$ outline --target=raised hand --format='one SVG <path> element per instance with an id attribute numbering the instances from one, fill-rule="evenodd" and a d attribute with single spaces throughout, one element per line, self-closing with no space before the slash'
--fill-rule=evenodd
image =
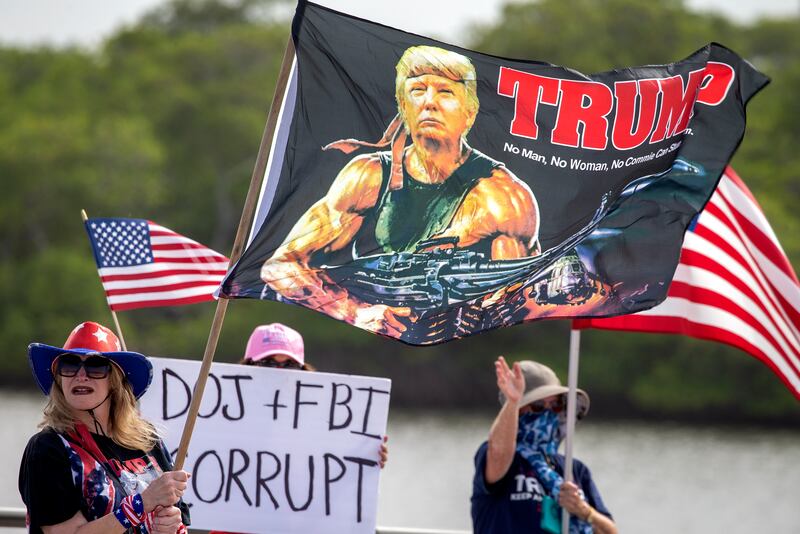
<path id="1" fill-rule="evenodd" d="M 508 365 L 503 356 L 499 356 L 495 363 L 495 368 L 498 387 L 505 397 L 507 401 L 516 405 L 520 402 L 525 390 L 525 384 L 521 369 L 518 363 L 513 363 L 513 371 Z"/>

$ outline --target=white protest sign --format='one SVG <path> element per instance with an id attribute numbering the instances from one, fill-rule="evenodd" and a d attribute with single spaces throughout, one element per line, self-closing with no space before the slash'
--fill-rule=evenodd
<path id="1" fill-rule="evenodd" d="M 379 452 L 387 421 L 391 383 L 388 379 L 215 363 L 209 376 L 184 468 L 193 475 L 183 499 L 191 505 L 192 528 L 237 532 L 289 534 L 340 533 L 375 534 L 379 473 Z M 174 453 L 179 443 L 201 362 L 173 359 L 151 358 L 154 367 L 152 385 L 141 400 L 141 411 L 147 419 L 165 430 L 164 440 Z"/>

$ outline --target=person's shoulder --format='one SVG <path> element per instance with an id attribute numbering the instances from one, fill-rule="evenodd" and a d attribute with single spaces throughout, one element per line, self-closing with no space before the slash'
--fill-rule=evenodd
<path id="1" fill-rule="evenodd" d="M 485 470 L 488 459 L 488 441 L 484 441 L 479 447 L 475 455 L 474 462 L 475 470 L 473 478 L 473 497 L 477 497 L 483 495 L 495 494 L 504 492 L 510 482 L 520 471 L 520 465 L 521 457 L 515 452 L 513 459 L 506 471 L 499 480 L 492 483 L 487 483 Z"/>
<path id="2" fill-rule="evenodd" d="M 473 496 L 476 495 L 488 494 L 490 492 L 490 488 L 485 479 L 485 470 L 487 459 L 488 442 L 484 441 L 478 448 L 475 454 L 474 459 L 473 492 Z"/>
<path id="3" fill-rule="evenodd" d="M 527 184 L 520 179 L 511 171 L 504 166 L 499 166 L 492 169 L 491 173 L 488 177 L 481 180 L 478 184 L 503 190 L 510 194 L 514 193 L 519 194 L 521 193 L 532 197 L 532 192 Z"/>
<path id="4" fill-rule="evenodd" d="M 505 182 L 522 182 L 505 165 L 505 163 L 494 159 L 471 147 L 471 153 L 468 161 L 473 164 L 486 169 L 486 173 L 481 181 L 493 181 L 497 184 L 501 184 Z"/>
<path id="5" fill-rule="evenodd" d="M 489 220 L 494 220 L 500 233 L 518 236 L 527 239 L 537 236 L 539 215 L 537 202 L 530 188 L 504 167 L 495 167 L 489 176 L 481 179 L 473 186 L 464 202 L 467 205 L 473 204 L 483 209 Z"/>
<path id="6" fill-rule="evenodd" d="M 475 458 L 476 460 L 480 457 L 485 457 L 487 452 L 488 446 L 488 441 L 484 441 L 477 449 L 475 454 Z"/>
<path id="7" fill-rule="evenodd" d="M 578 459 L 573 457 L 573 467 L 572 465 L 573 477 L 577 480 L 582 480 L 585 478 L 591 479 L 591 472 L 587 464 Z M 556 454 L 556 464 L 563 474 L 565 464 L 565 457 L 561 454 Z"/>
<path id="8" fill-rule="evenodd" d="M 340 211 L 360 211 L 371 207 L 375 204 L 383 179 L 383 168 L 381 153 L 371 153 L 357 156 L 350 160 L 340 172 L 331 187 L 328 197 L 331 206 Z"/>
<path id="9" fill-rule="evenodd" d="M 366 173 L 371 175 L 377 172 L 382 172 L 382 167 L 385 157 L 385 153 L 381 152 L 375 152 L 366 154 L 359 155 L 351 159 L 342 170 L 340 174 L 355 175 L 360 175 Z"/>
<path id="10" fill-rule="evenodd" d="M 477 195 L 486 198 L 495 198 L 502 197 L 511 201 L 508 205 L 513 205 L 520 206 L 521 210 L 527 213 L 531 210 L 536 208 L 536 201 L 532 191 L 528 185 L 517 177 L 509 170 L 503 166 L 497 166 L 492 169 L 489 175 L 477 181 L 471 192 Z"/>
<path id="11" fill-rule="evenodd" d="M 60 434 L 50 427 L 45 427 L 37 433 L 30 437 L 28 442 L 27 449 L 32 449 L 49 448 L 54 446 L 63 447 L 63 442 Z"/>
<path id="12" fill-rule="evenodd" d="M 65 444 L 61 436 L 56 431 L 51 428 L 46 428 L 30 437 L 23 454 L 23 462 L 39 463 L 47 459 L 67 458 L 67 452 Z"/>
<path id="13" fill-rule="evenodd" d="M 483 477 L 484 472 L 487 461 L 488 451 L 488 441 L 484 441 L 478 448 L 475 453 L 473 462 L 476 470 L 476 477 Z"/>
<path id="14" fill-rule="evenodd" d="M 583 472 L 590 473 L 589 468 L 587 464 L 580 460 L 574 457 L 573 461 L 574 465 L 573 469 L 577 472 Z"/>

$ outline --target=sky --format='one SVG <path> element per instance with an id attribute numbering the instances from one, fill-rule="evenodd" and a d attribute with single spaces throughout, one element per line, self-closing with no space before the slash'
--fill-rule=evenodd
<path id="1" fill-rule="evenodd" d="M 135 22 L 141 14 L 164 2 L 164 0 L 0 0 L 0 43 L 5 45 L 30 46 L 45 44 L 60 46 L 68 45 L 95 46 L 121 26 Z M 403 0 L 402 5 L 392 0 L 316 0 L 318 4 L 412 32 L 440 38 L 455 44 L 463 44 L 468 40 L 463 34 L 471 21 L 496 21 L 501 6 L 508 0 Z M 800 13 L 800 0 L 686 0 L 687 5 L 695 9 L 721 12 L 736 21 L 745 22 L 763 16 L 793 15 Z"/>

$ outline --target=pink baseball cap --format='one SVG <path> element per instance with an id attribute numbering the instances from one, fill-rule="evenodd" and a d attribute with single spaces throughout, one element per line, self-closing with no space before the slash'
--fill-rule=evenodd
<path id="1" fill-rule="evenodd" d="M 280 323 L 257 326 L 249 338 L 244 356 L 246 360 L 258 361 L 275 354 L 285 354 L 289 356 L 300 364 L 304 364 L 304 345 L 302 336 L 295 330 Z"/>

